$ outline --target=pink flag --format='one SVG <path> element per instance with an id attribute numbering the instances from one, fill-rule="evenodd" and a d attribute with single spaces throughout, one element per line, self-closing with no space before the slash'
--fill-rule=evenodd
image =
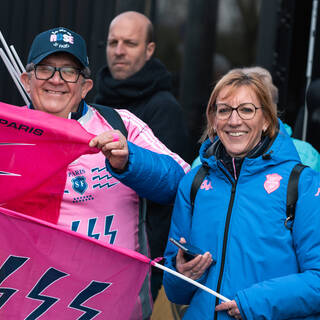
<path id="1" fill-rule="evenodd" d="M 45 320 L 56 319 L 80 319 L 85 320 L 114 319 L 125 320 L 129 319 L 138 295 L 140 288 L 149 269 L 150 259 L 136 252 L 106 244 L 52 224 L 2 208 L 0 208 L 0 223 L 1 227 L 0 240 L 0 319 L 28 320 L 41 319 Z"/>
<path id="2" fill-rule="evenodd" d="M 88 143 L 94 136 L 86 131 L 77 121 L 60 118 L 43 112 L 6 104 L 0 102 L 0 206 L 4 206 L 10 209 L 52 222 L 57 222 L 62 197 L 65 183 L 67 165 L 83 154 L 98 152 L 98 149 L 89 147 Z"/>

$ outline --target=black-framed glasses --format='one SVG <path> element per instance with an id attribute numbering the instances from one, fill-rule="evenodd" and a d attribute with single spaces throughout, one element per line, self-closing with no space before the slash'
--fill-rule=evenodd
<path id="1" fill-rule="evenodd" d="M 242 103 L 238 105 L 238 106 L 234 108 L 231 106 L 225 103 L 218 103 L 216 104 L 215 105 L 215 110 L 217 119 L 222 120 L 228 120 L 230 117 L 233 111 L 236 111 L 241 119 L 246 120 L 250 120 L 255 117 L 256 111 L 257 109 L 261 109 L 262 107 L 258 108 L 252 103 Z"/>
<path id="2" fill-rule="evenodd" d="M 48 80 L 53 77 L 56 71 L 58 71 L 60 76 L 62 80 L 67 81 L 65 82 L 76 83 L 78 80 L 80 75 L 84 75 L 81 69 L 74 67 L 69 66 L 57 67 L 52 66 L 48 65 L 34 65 L 35 77 L 39 80 Z"/>

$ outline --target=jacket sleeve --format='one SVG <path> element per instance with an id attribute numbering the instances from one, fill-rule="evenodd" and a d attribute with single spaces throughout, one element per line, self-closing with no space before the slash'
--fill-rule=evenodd
<path id="1" fill-rule="evenodd" d="M 190 188 L 195 172 L 193 170 L 182 179 L 179 186 L 176 198 L 173 211 L 169 236 L 177 240 L 184 237 L 188 243 L 190 239 L 192 215 L 190 201 Z M 184 280 L 164 271 L 163 283 L 166 294 L 169 300 L 175 303 L 182 304 L 190 304 L 192 298 L 197 288 L 197 287 L 189 283 Z M 165 258 L 165 265 L 169 268 L 176 271 L 175 262 L 178 249 L 175 245 L 168 241 L 164 256 Z M 201 282 L 205 277 L 203 276 L 197 281 Z"/>
<path id="2" fill-rule="evenodd" d="M 137 192 L 141 198 L 143 197 L 155 202 L 165 204 L 173 203 L 180 180 L 186 174 L 180 164 L 170 156 L 166 154 L 157 153 L 138 146 L 128 141 L 129 153 L 129 160 L 127 169 L 122 173 L 118 173 L 113 170 L 108 160 L 106 160 L 106 165 L 108 170 L 113 176 L 124 184 Z"/>
<path id="3" fill-rule="evenodd" d="M 296 212 L 292 234 L 293 240 L 293 245 L 299 266 L 300 272 L 254 284 L 253 286 L 238 292 L 235 298 L 242 315 L 244 319 L 282 319 L 301 318 L 316 314 L 320 316 L 320 209 L 320 175 L 307 168 L 303 172 L 300 178 L 298 191 L 299 197 L 296 206 Z"/>

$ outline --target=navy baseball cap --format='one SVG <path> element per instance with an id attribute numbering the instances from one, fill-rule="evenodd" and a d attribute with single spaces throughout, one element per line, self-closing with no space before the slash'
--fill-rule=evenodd
<path id="1" fill-rule="evenodd" d="M 66 28 L 62 27 L 58 27 L 41 33 L 36 36 L 31 46 L 29 53 L 28 59 L 28 63 L 32 63 L 37 64 L 49 55 L 56 52 L 65 52 L 70 54 L 77 58 L 84 67 L 88 67 L 89 63 L 87 53 L 86 44 L 83 38 L 78 34 Z"/>

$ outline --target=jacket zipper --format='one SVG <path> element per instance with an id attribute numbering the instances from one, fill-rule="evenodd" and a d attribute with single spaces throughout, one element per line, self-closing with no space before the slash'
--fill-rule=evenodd
<path id="1" fill-rule="evenodd" d="M 221 263 L 220 271 L 218 281 L 216 292 L 220 293 L 225 262 L 225 258 L 227 246 L 227 241 L 231 216 L 231 214 L 233 206 L 237 181 L 237 179 L 234 183 L 230 178 L 228 174 L 221 168 L 220 168 L 227 177 L 231 184 L 232 184 L 231 195 L 230 199 L 229 204 L 226 220 L 224 232 L 223 245 Z M 216 296 L 215 306 L 219 305 L 219 300 Z M 218 319 L 218 315 L 216 311 L 214 313 L 214 319 Z"/>

